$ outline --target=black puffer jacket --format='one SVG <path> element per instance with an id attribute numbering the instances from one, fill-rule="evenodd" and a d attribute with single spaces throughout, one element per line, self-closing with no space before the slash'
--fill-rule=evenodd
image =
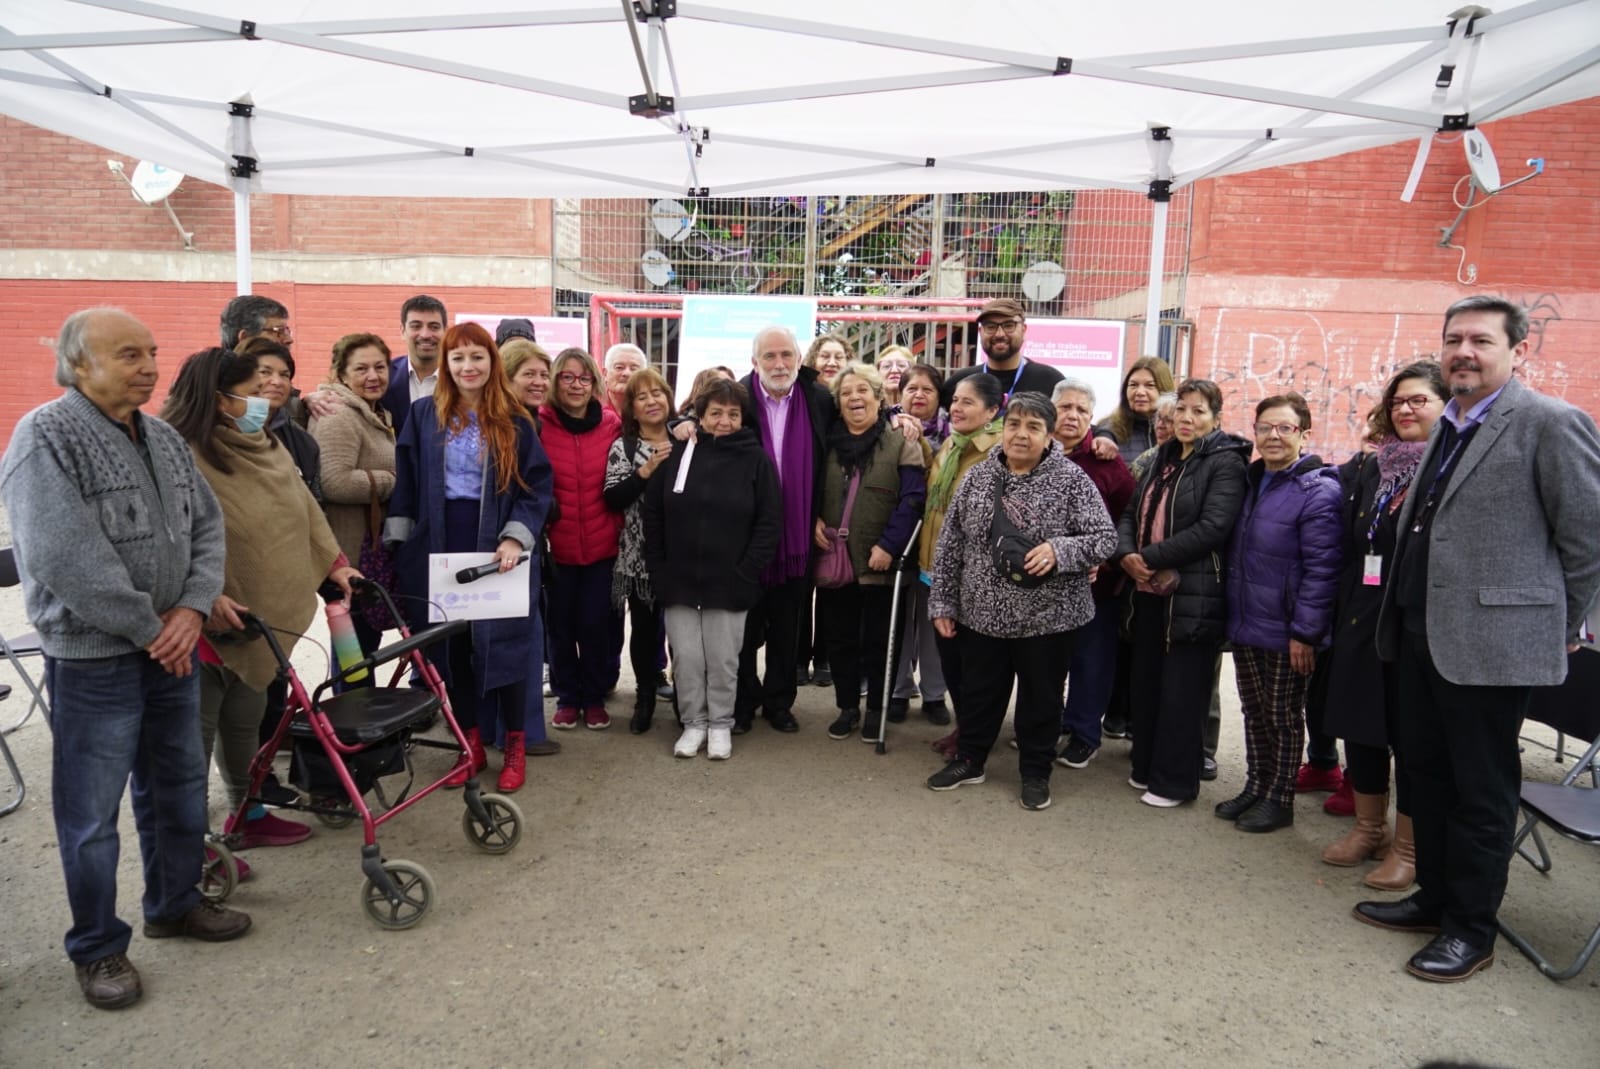
<path id="1" fill-rule="evenodd" d="M 1199 441 L 1188 459 L 1180 461 L 1181 443 L 1174 438 L 1164 445 L 1148 468 L 1119 523 L 1118 549 L 1112 565 L 1120 567 L 1121 558 L 1137 551 L 1152 570 L 1177 569 L 1180 579 L 1176 592 L 1168 600 L 1168 642 L 1214 642 L 1222 639 L 1226 624 L 1225 571 L 1229 539 L 1244 502 L 1248 461 L 1253 446 L 1246 440 L 1217 429 Z M 1141 545 L 1143 531 L 1139 531 L 1139 511 L 1146 494 L 1171 462 L 1182 465 L 1168 499 L 1165 540 L 1147 547 Z"/>

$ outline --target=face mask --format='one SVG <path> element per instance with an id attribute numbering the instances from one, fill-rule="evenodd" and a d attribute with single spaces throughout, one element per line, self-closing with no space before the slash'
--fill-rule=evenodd
<path id="1" fill-rule="evenodd" d="M 259 396 L 243 397 L 229 394 L 225 395 L 246 403 L 246 411 L 242 416 L 232 417 L 239 431 L 246 434 L 252 434 L 262 430 L 266 424 L 269 414 L 270 407 L 267 399 Z"/>

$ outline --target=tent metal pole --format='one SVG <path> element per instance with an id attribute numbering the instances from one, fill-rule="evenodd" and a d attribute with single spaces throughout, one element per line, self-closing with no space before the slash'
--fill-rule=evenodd
<path id="1" fill-rule="evenodd" d="M 1152 226 L 1145 321 L 1142 351 L 1145 356 L 1160 356 L 1160 322 L 1163 299 L 1167 225 L 1169 208 L 1169 201 L 1166 195 L 1159 198 L 1152 198 Z"/>
<path id="2" fill-rule="evenodd" d="M 246 295 L 252 292 L 250 196 L 248 186 L 248 179 L 240 178 L 234 180 L 234 220 L 236 271 L 236 290 L 238 295 Z"/>

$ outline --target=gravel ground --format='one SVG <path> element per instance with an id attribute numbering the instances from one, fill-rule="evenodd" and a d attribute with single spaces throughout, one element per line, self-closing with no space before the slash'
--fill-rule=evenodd
<path id="1" fill-rule="evenodd" d="M 828 691 L 804 688 L 795 737 L 757 726 L 726 763 L 673 760 L 668 723 L 637 739 L 625 732 L 626 700 L 614 700 L 611 732 L 561 732 L 562 755 L 531 761 L 531 782 L 515 799 L 528 818 L 522 843 L 504 857 L 479 854 L 462 835 L 460 795 L 435 794 L 379 831 L 385 856 L 422 863 L 437 881 L 434 910 L 411 931 L 381 931 L 360 909 L 359 829 L 326 830 L 296 848 L 250 852 L 257 876 L 231 899 L 256 920 L 248 939 L 219 946 L 135 938 L 129 954 L 145 976 L 144 1002 L 120 1014 L 92 1010 L 81 1000 L 60 943 L 68 921 L 50 813 L 50 733 L 37 716 L 8 739 L 29 781 L 26 803 L 0 825 L 0 1066 L 396 1065 L 765 1065 L 1404 1066 L 1443 1056 L 1503 1065 L 1596 1065 L 1600 965 L 1567 984 L 1552 984 L 1504 941 L 1494 967 L 1463 986 L 1426 986 L 1400 970 L 1420 940 L 1351 921 L 1363 870 L 1325 867 L 1318 854 L 1346 825 L 1303 799 L 1295 826 L 1268 836 L 1242 836 L 1209 812 L 1243 785 L 1242 739 L 1229 671 L 1220 780 L 1203 786 L 1199 805 L 1151 811 L 1127 785 L 1127 742 L 1111 741 L 1084 771 L 1056 769 L 1054 807 L 1034 814 L 1019 808 L 1013 751 L 997 752 L 986 784 L 935 795 L 921 781 L 939 764 L 926 745 L 941 731 L 917 719 L 892 728 L 890 752 L 827 739 Z M 1505 913 L 1540 944 L 1574 952 L 1594 919 L 1595 857 L 1562 840 L 1552 878 L 1515 861 Z M 124 810 L 121 907 L 135 923 L 141 883 L 131 819 Z M 1531 778 L 1558 779 L 1547 730 L 1530 726 L 1525 768 Z M 25 630 L 18 590 L 0 591 L 0 628 Z M 303 642 L 295 659 L 306 680 L 320 679 L 318 650 Z M 446 760 L 425 753 L 419 771 L 437 777 Z M 0 721 L 12 724 L 23 706 L 14 692 Z M 212 820 L 221 823 L 223 802 L 213 782 Z"/>

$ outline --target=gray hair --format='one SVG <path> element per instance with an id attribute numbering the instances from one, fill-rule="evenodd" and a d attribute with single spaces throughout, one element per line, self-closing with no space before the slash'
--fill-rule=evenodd
<path id="1" fill-rule="evenodd" d="M 631 353 L 639 357 L 647 368 L 651 366 L 651 361 L 647 353 L 640 347 L 634 343 L 621 342 L 611 346 L 606 350 L 603 361 L 604 368 L 610 369 L 614 358 L 627 353 Z"/>
<path id="2" fill-rule="evenodd" d="M 752 360 L 759 358 L 762 338 L 772 334 L 781 334 L 788 340 L 790 347 L 798 360 L 802 355 L 802 351 L 795 334 L 789 327 L 777 324 L 772 324 L 759 329 L 754 335 L 752 341 Z"/>
<path id="3" fill-rule="evenodd" d="M 1007 420 L 1014 412 L 1024 415 L 1037 416 L 1043 423 L 1047 432 L 1053 431 L 1057 417 L 1053 404 L 1041 393 L 1034 391 L 1020 391 L 1012 395 L 1005 408 L 1004 416 Z"/>
<path id="4" fill-rule="evenodd" d="M 289 318 L 288 308 L 272 298 L 258 295 L 243 295 L 234 298 L 226 305 L 220 320 L 221 348 L 234 349 L 239 342 L 241 333 L 247 337 L 261 334 L 268 318 Z"/>
<path id="5" fill-rule="evenodd" d="M 1159 395 L 1157 400 L 1156 411 L 1159 414 L 1163 408 L 1170 410 L 1175 408 L 1178 399 L 1176 392 L 1167 392 Z"/>
<path id="6" fill-rule="evenodd" d="M 1054 387 L 1051 396 L 1052 405 L 1060 401 L 1064 394 L 1071 392 L 1082 393 L 1088 400 L 1090 409 L 1093 410 L 1096 404 L 1096 394 L 1093 387 L 1086 381 L 1074 378 L 1062 378 Z"/>
<path id="7" fill-rule="evenodd" d="M 841 386 L 847 378 L 853 376 L 860 377 L 869 384 L 875 397 L 881 402 L 885 399 L 885 389 L 882 375 L 875 366 L 860 362 L 847 363 L 837 374 L 831 386 L 831 391 L 836 403 L 838 402 Z"/>
<path id="8" fill-rule="evenodd" d="M 129 315 L 124 309 L 112 306 L 97 306 L 75 312 L 68 316 L 61 328 L 55 348 L 56 359 L 55 380 L 57 385 L 66 388 L 75 387 L 77 380 L 75 372 L 86 364 L 90 356 L 87 343 L 87 334 L 94 319 L 103 314 Z"/>

